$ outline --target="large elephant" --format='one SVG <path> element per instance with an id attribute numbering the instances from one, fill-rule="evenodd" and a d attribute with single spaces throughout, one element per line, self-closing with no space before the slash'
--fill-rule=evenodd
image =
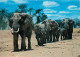
<path id="1" fill-rule="evenodd" d="M 53 20 L 49 19 L 50 20 L 45 20 L 41 23 L 45 24 L 47 31 L 47 38 L 48 40 L 46 41 L 51 42 L 56 40 L 55 36 L 56 38 L 56 31 L 58 30 L 58 26 L 59 27 L 57 22 Z M 52 38 L 52 36 L 53 36 L 53 37 Z"/>
<path id="2" fill-rule="evenodd" d="M 42 24 L 38 23 L 40 24 L 35 24 L 34 27 L 34 29 L 36 36 L 37 41 L 39 46 L 42 46 L 45 42 L 46 44 L 46 29 L 44 24 Z"/>
<path id="3" fill-rule="evenodd" d="M 74 21 L 71 19 L 65 19 L 61 22 L 68 23 L 68 27 L 69 26 L 67 33 L 68 31 L 68 39 L 72 39 L 73 27 Z"/>
<path id="4" fill-rule="evenodd" d="M 28 40 L 28 49 L 31 49 L 31 38 L 33 26 L 33 21 L 32 16 L 26 13 L 14 13 L 12 17 L 10 19 L 9 26 L 11 27 L 11 31 L 13 35 L 13 41 L 14 51 L 20 50 L 18 48 L 18 35 L 22 36 L 21 37 L 21 50 L 26 50 L 26 44 L 25 40 L 27 36 Z"/>

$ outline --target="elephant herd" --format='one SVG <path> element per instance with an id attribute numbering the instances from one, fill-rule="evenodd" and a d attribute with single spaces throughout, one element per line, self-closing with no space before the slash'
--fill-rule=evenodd
<path id="1" fill-rule="evenodd" d="M 13 41 L 14 51 L 18 51 L 19 50 L 18 45 L 18 35 L 22 36 L 21 37 L 21 50 L 26 50 L 26 44 L 25 40 L 27 36 L 28 40 L 28 49 L 31 49 L 31 39 L 32 31 L 33 29 L 36 35 L 36 39 L 39 46 L 43 46 L 43 44 L 52 42 L 59 41 L 59 36 L 61 36 L 61 40 L 69 39 L 73 39 L 72 38 L 73 27 L 74 21 L 70 19 L 64 19 L 61 23 L 60 25 L 62 25 L 62 27 L 59 27 L 58 23 L 56 21 L 49 19 L 50 20 L 45 20 L 41 23 L 37 24 L 34 24 L 33 21 L 32 16 L 26 13 L 14 13 L 12 17 L 10 19 L 9 25 L 11 28 L 11 32 L 13 36 Z"/>
<path id="2" fill-rule="evenodd" d="M 44 20 L 41 24 L 39 23 L 40 24 L 35 24 L 34 26 L 34 30 L 35 32 L 38 45 L 41 46 L 46 43 L 52 42 L 59 41 L 59 36 L 61 36 L 61 40 L 72 39 L 73 25 L 74 21 L 69 19 L 65 19 L 61 22 L 62 28 L 60 28 L 57 22 L 53 20 L 49 20 L 51 19 L 48 20 Z"/>
<path id="3" fill-rule="evenodd" d="M 44 43 L 56 41 L 57 39 L 57 42 L 59 37 L 57 36 L 59 36 L 57 32 L 58 32 L 58 25 L 55 21 L 51 20 L 46 20 L 41 23 L 43 24 L 36 24 L 34 25 L 34 29 L 36 36 L 36 40 L 37 38 L 38 45 L 43 45 Z M 53 36 L 53 37 L 52 38 L 52 36 Z"/>

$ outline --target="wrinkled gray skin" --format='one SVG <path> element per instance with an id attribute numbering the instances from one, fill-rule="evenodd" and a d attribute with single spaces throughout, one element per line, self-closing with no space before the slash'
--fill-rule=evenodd
<path id="1" fill-rule="evenodd" d="M 52 42 L 57 41 L 55 40 L 59 37 L 56 38 L 58 29 L 58 25 L 56 21 L 52 20 L 45 20 L 41 23 L 45 24 L 45 26 L 47 30 L 47 37 L 46 35 L 47 39 L 47 42 Z"/>
<path id="2" fill-rule="evenodd" d="M 11 31 L 13 35 L 13 41 L 14 51 L 17 51 L 18 49 L 18 35 L 22 36 L 21 37 L 21 50 L 25 50 L 26 48 L 26 44 L 25 40 L 27 36 L 28 40 L 28 49 L 31 49 L 31 36 L 32 32 L 33 24 L 32 16 L 28 14 L 24 13 L 14 13 L 12 17 L 10 19 L 9 26 L 10 26 L 12 30 Z"/>
<path id="3" fill-rule="evenodd" d="M 63 21 L 62 22 L 62 28 L 60 29 L 61 39 L 62 40 L 64 40 L 68 38 L 68 32 L 69 26 L 67 20 Z"/>
<path id="4" fill-rule="evenodd" d="M 46 43 L 46 29 L 44 24 L 35 24 L 34 26 L 34 30 L 35 32 L 38 45 L 41 46 L 45 43 Z"/>

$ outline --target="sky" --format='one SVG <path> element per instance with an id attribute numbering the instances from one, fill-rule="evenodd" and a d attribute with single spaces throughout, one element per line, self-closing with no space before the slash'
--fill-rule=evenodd
<path id="1" fill-rule="evenodd" d="M 28 5 L 28 8 L 34 8 L 35 10 L 38 9 L 43 9 L 43 11 L 48 17 L 48 19 L 53 19 L 54 20 L 58 19 L 71 18 L 71 19 L 78 18 L 80 19 L 80 0 L 0 0 L 0 9 L 5 8 L 10 11 L 15 11 L 18 7 L 16 6 L 20 4 L 24 4 Z"/>

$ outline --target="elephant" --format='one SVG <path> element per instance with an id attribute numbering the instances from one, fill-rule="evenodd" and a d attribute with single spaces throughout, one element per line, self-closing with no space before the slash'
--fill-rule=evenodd
<path id="1" fill-rule="evenodd" d="M 73 28 L 74 22 L 74 21 L 70 19 L 68 22 L 69 27 L 68 32 L 68 39 L 72 39 Z"/>
<path id="2" fill-rule="evenodd" d="M 56 35 L 56 31 L 57 31 L 59 26 L 57 22 L 53 20 L 49 19 L 50 20 L 45 20 L 41 23 L 45 24 L 47 31 L 47 38 L 48 40 L 46 41 L 50 42 L 54 42 L 55 40 Z M 52 38 L 52 36 L 53 36 L 53 37 Z"/>
<path id="3" fill-rule="evenodd" d="M 44 43 L 46 43 L 46 29 L 44 24 L 42 24 L 38 23 L 40 24 L 36 24 L 34 25 L 34 29 L 36 36 L 37 42 L 39 46 L 43 46 Z"/>
<path id="4" fill-rule="evenodd" d="M 57 22 L 56 21 L 52 21 L 52 27 L 51 25 L 52 29 L 51 27 L 53 34 L 52 32 L 53 36 L 53 42 L 60 40 L 59 39 L 59 26 Z"/>
<path id="5" fill-rule="evenodd" d="M 45 20 L 41 23 L 44 24 L 47 31 L 46 32 L 47 34 L 46 35 L 47 43 L 51 42 L 52 34 L 51 26 L 51 22 L 48 21 L 50 20 Z"/>
<path id="6" fill-rule="evenodd" d="M 61 22 L 67 23 L 65 24 L 68 24 L 68 30 L 67 31 L 68 35 L 68 39 L 72 39 L 73 27 L 74 21 L 71 19 L 65 19 Z M 66 25 L 65 27 L 67 27 Z"/>
<path id="7" fill-rule="evenodd" d="M 14 51 L 18 51 L 19 50 L 18 47 L 18 37 L 20 34 L 21 38 L 21 50 L 26 50 L 26 44 L 25 40 L 27 36 L 28 40 L 28 48 L 30 51 L 31 47 L 31 38 L 33 26 L 33 21 L 32 16 L 26 13 L 13 13 L 13 16 L 10 18 L 9 25 L 11 28 L 11 32 L 13 36 L 13 41 Z"/>
<path id="8" fill-rule="evenodd" d="M 68 38 L 68 32 L 69 26 L 67 21 L 69 20 L 65 20 L 64 22 L 64 20 L 60 23 L 62 24 L 62 28 L 60 29 L 61 39 L 62 40 L 64 40 Z"/>

